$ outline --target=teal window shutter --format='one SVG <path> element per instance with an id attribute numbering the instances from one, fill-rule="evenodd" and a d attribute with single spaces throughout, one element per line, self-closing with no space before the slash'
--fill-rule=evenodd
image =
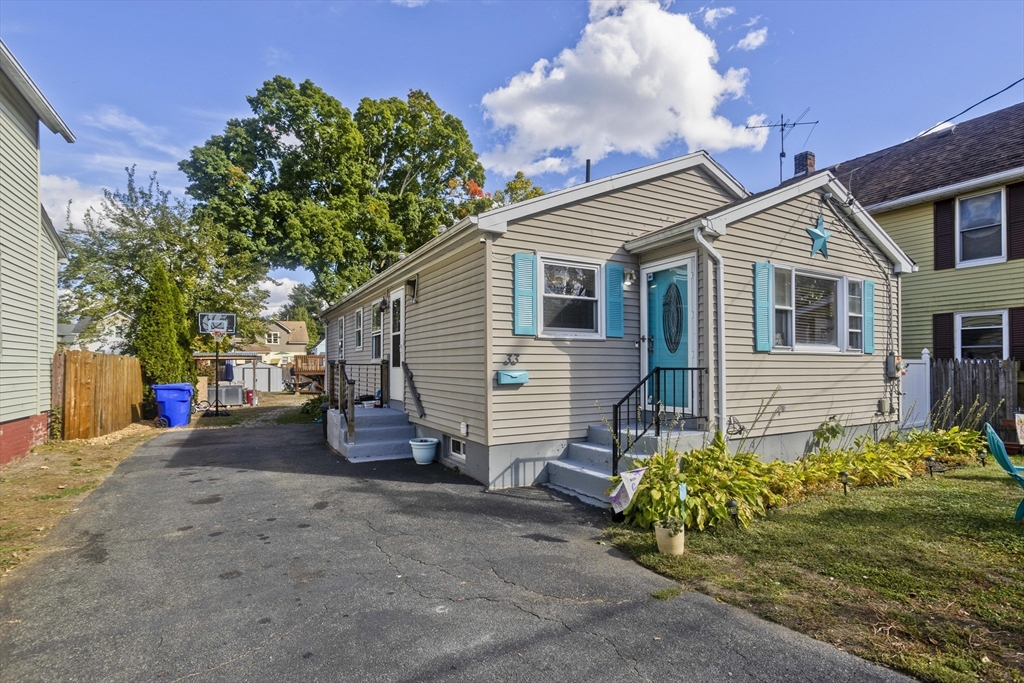
<path id="1" fill-rule="evenodd" d="M 515 253 L 514 261 L 514 334 L 534 336 L 537 334 L 536 307 L 536 267 L 537 259 L 535 254 L 527 253 Z"/>
<path id="2" fill-rule="evenodd" d="M 863 353 L 872 355 L 875 351 L 875 332 L 874 319 L 875 283 L 866 279 L 863 284 L 863 322 L 864 330 Z"/>
<path id="3" fill-rule="evenodd" d="M 605 269 L 606 287 L 606 338 L 622 338 L 624 334 L 624 303 L 623 288 L 624 270 L 622 266 L 613 264 L 608 264 Z"/>
<path id="4" fill-rule="evenodd" d="M 770 263 L 758 262 L 754 264 L 754 297 L 755 321 L 754 319 L 756 351 L 761 352 L 767 352 L 771 351 L 773 338 L 772 327 L 773 318 L 772 311 L 772 299 L 773 267 Z"/>

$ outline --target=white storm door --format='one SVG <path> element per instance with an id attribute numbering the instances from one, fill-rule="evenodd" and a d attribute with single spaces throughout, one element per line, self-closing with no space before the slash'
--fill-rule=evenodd
<path id="1" fill-rule="evenodd" d="M 405 333 L 404 286 L 390 292 L 389 326 L 389 347 L 390 357 L 389 380 L 389 395 L 391 400 L 404 401 L 404 393 L 405 383 L 402 363 L 405 359 L 405 350 L 404 339 Z"/>

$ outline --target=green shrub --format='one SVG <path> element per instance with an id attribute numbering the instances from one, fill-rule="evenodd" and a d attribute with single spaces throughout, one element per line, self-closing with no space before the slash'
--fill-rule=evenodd
<path id="1" fill-rule="evenodd" d="M 304 401 L 300 409 L 301 413 L 313 415 L 319 415 L 321 411 L 321 404 L 329 401 L 329 396 L 326 394 L 320 394 L 322 395 L 314 396 Z"/>
<path id="2" fill-rule="evenodd" d="M 977 459 L 981 451 L 986 447 L 984 439 L 979 431 L 964 429 L 958 426 L 953 426 L 946 430 L 913 430 L 906 436 L 906 443 L 918 445 L 927 451 L 921 458 L 931 455 L 940 463 L 948 465 L 966 465 Z"/>
<path id="3" fill-rule="evenodd" d="M 635 461 L 634 468 L 647 468 L 628 507 L 623 511 L 627 522 L 633 525 L 646 529 L 652 529 L 655 522 L 673 517 L 684 517 L 680 508 L 679 485 L 684 481 L 678 465 L 676 454 L 672 451 L 668 451 L 664 454 L 655 454 L 648 458 Z M 609 493 L 621 482 L 621 476 L 617 476 L 612 479 L 612 486 Z"/>

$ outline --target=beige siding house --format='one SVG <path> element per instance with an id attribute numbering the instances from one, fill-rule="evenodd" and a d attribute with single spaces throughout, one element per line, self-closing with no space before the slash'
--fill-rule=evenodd
<path id="1" fill-rule="evenodd" d="M 0 465 L 21 456 L 46 437 L 50 395 L 51 363 L 56 347 L 56 296 L 58 263 L 67 256 L 49 218 L 41 207 L 39 187 L 39 123 L 73 143 L 74 136 L 4 43 L 0 41 Z"/>
<path id="2" fill-rule="evenodd" d="M 848 195 L 832 174 L 821 173 L 753 197 L 705 152 L 696 153 L 466 218 L 326 310 L 328 361 L 342 379 L 332 386 L 331 445 L 353 460 L 409 455 L 408 436 L 439 438 L 441 460 L 494 488 L 545 483 L 602 505 L 619 445 L 629 455 L 660 447 L 654 431 L 682 446 L 698 445 L 717 428 L 735 438 L 764 435 L 762 453 L 792 458 L 803 453 L 812 430 L 833 414 L 858 429 L 891 422 L 899 395 L 885 373 L 886 355 L 899 353 L 900 276 L 914 265 Z M 360 408 L 341 414 L 347 378 L 361 398 L 385 397 L 392 410 Z M 773 396 L 770 423 L 754 424 L 758 409 Z M 619 440 L 611 438 L 617 418 Z"/>
<path id="3" fill-rule="evenodd" d="M 255 352 L 261 354 L 262 362 L 275 365 L 280 365 L 290 363 L 296 355 L 306 355 L 309 342 L 308 330 L 305 321 L 291 321 L 271 320 L 266 322 L 265 332 L 257 336 L 256 343 L 249 345 L 239 345 L 238 350 L 245 352 Z"/>

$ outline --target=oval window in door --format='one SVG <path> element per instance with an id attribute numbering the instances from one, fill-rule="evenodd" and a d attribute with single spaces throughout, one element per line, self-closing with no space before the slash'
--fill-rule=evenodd
<path id="1" fill-rule="evenodd" d="M 683 310 L 681 294 L 675 282 L 669 285 L 662 302 L 663 330 L 664 339 L 669 353 L 673 354 L 677 352 L 681 341 L 683 328 Z"/>

